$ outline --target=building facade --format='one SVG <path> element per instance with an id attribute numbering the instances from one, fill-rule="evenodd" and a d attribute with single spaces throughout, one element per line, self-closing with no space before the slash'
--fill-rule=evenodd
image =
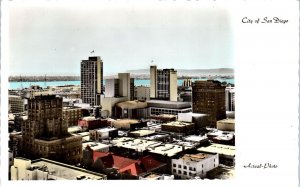
<path id="1" fill-rule="evenodd" d="M 138 86 L 136 87 L 135 88 L 135 99 L 140 100 L 150 100 L 150 87 L 142 86 Z"/>
<path id="2" fill-rule="evenodd" d="M 76 126 L 78 125 L 78 121 L 82 116 L 83 118 L 83 113 L 81 108 L 77 107 L 63 107 L 63 118 L 66 122 L 68 126 L 68 127 L 72 126 Z"/>
<path id="3" fill-rule="evenodd" d="M 81 159 L 81 146 L 82 139 L 78 136 L 73 136 L 68 133 L 68 127 L 67 122 L 63 120 L 62 113 L 62 98 L 58 98 L 53 95 L 47 96 L 37 96 L 34 98 L 28 100 L 28 119 L 22 125 L 22 139 L 23 144 L 22 149 L 23 155 L 30 158 L 34 158 L 41 157 L 48 158 L 59 161 L 63 161 L 67 163 L 79 163 Z"/>
<path id="4" fill-rule="evenodd" d="M 10 113 L 19 113 L 24 112 L 24 101 L 20 96 L 10 95 L 9 96 L 9 103 L 8 101 L 10 108 L 8 111 Z"/>
<path id="5" fill-rule="evenodd" d="M 151 101 L 147 101 L 149 109 L 149 112 L 150 116 L 154 115 L 169 114 L 174 115 L 178 115 L 178 113 L 187 113 L 192 111 L 191 104 L 192 103 L 186 102 L 175 102 L 171 101 L 155 100 L 149 100 Z"/>
<path id="6" fill-rule="evenodd" d="M 156 66 L 150 66 L 150 98 L 162 100 L 177 101 L 177 73 L 178 72 L 173 69 L 163 69 L 161 70 L 156 68 Z"/>
<path id="7" fill-rule="evenodd" d="M 225 87 L 221 85 L 222 84 L 218 81 L 209 80 L 207 81 L 195 81 L 192 86 L 192 104 L 193 112 L 195 113 L 199 113 L 208 114 L 208 124 L 209 126 L 216 127 L 216 121 L 227 118 L 226 117 L 225 100 Z"/>
<path id="8" fill-rule="evenodd" d="M 106 79 L 105 82 L 105 97 L 115 97 L 119 96 L 119 79 Z"/>
<path id="9" fill-rule="evenodd" d="M 87 60 L 82 60 L 81 65 L 81 96 L 83 103 L 87 103 L 91 105 L 91 106 L 100 105 L 101 99 L 101 95 L 103 92 L 103 63 L 102 59 L 98 56 L 93 56 L 95 57 L 89 57 L 89 59 Z"/>
<path id="10" fill-rule="evenodd" d="M 119 96 L 126 97 L 129 99 L 127 100 L 133 100 L 134 98 L 134 79 L 132 78 L 130 78 L 130 73 L 120 73 L 118 74 L 119 84 Z"/>
<path id="11" fill-rule="evenodd" d="M 184 179 L 190 179 L 195 177 L 199 177 L 203 178 L 205 177 L 207 172 L 219 166 L 219 159 L 218 154 L 213 154 L 199 153 L 197 154 L 186 154 L 182 157 L 178 159 L 172 159 L 172 174 L 179 178 Z"/>

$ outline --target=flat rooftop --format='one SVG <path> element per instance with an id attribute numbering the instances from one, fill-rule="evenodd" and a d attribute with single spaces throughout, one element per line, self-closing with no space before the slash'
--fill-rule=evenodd
<path id="1" fill-rule="evenodd" d="M 183 140 L 190 141 L 199 142 L 207 139 L 207 136 L 201 136 L 191 135 L 183 138 L 185 139 Z"/>
<path id="2" fill-rule="evenodd" d="M 132 134 L 140 136 L 145 136 L 150 135 L 155 133 L 155 131 L 153 130 L 136 130 L 138 131 L 133 131 L 129 133 Z"/>
<path id="3" fill-rule="evenodd" d="M 173 121 L 171 122 L 162 124 L 162 125 L 167 126 L 173 126 L 180 127 L 194 125 L 194 123 L 191 123 L 179 121 Z"/>
<path id="4" fill-rule="evenodd" d="M 206 152 L 213 153 L 217 153 L 221 155 L 234 156 L 235 156 L 235 146 L 234 146 L 219 144 L 212 143 L 212 144 L 206 147 L 201 147 L 196 150 Z"/>
<path id="5" fill-rule="evenodd" d="M 80 176 L 85 176 L 85 179 L 96 180 L 101 180 L 106 179 L 106 176 L 102 174 L 94 172 L 89 171 L 81 168 L 69 165 L 54 161 L 42 158 L 37 160 L 32 161 L 32 167 L 38 167 L 44 171 L 48 171 L 50 175 L 49 177 L 54 176 L 54 179 L 60 179 L 75 180 Z"/>
<path id="6" fill-rule="evenodd" d="M 88 121 L 92 121 L 97 119 L 93 116 L 86 116 L 88 117 L 83 117 L 82 120 Z"/>
<path id="7" fill-rule="evenodd" d="M 229 118 L 227 119 L 225 119 L 217 121 L 217 122 L 228 123 L 233 123 L 234 124 L 235 123 L 235 119 Z"/>
<path id="8" fill-rule="evenodd" d="M 184 146 L 184 147 L 180 145 L 172 144 L 167 143 L 167 144 L 161 142 L 149 140 L 142 139 L 138 139 L 125 137 L 120 137 L 122 138 L 117 138 L 113 140 L 112 141 L 115 146 L 136 150 L 140 152 L 147 150 L 152 153 L 154 153 L 171 157 L 176 155 L 178 153 L 183 151 L 183 149 L 189 149 L 193 148 L 189 146 Z"/>
<path id="9" fill-rule="evenodd" d="M 82 131 L 82 128 L 79 126 L 72 126 L 68 127 L 68 132 L 71 133 L 79 131 Z"/>
<path id="10" fill-rule="evenodd" d="M 149 147 L 150 152 L 171 157 L 176 155 L 177 154 L 181 152 L 185 149 L 189 149 L 193 147 L 189 147 L 173 144 L 161 144 L 157 146 L 153 146 Z"/>
<path id="11" fill-rule="evenodd" d="M 214 155 L 203 153 L 199 153 L 197 154 L 186 154 L 182 157 L 181 157 L 183 160 L 190 161 L 198 162 L 205 159 L 210 157 Z"/>
<path id="12" fill-rule="evenodd" d="M 117 130 L 117 128 L 107 127 L 108 128 L 94 129 L 95 131 L 104 133 L 105 132 L 109 132 L 115 130 Z"/>
<path id="13" fill-rule="evenodd" d="M 139 120 L 131 119 L 120 119 L 112 121 L 114 123 L 112 124 L 117 124 L 122 125 L 131 124 L 140 123 Z"/>
<path id="14" fill-rule="evenodd" d="M 88 145 L 92 150 L 97 150 L 105 148 L 107 148 L 110 146 L 108 145 L 97 142 L 84 142 L 86 143 L 82 143 L 82 147 L 83 151 Z"/>

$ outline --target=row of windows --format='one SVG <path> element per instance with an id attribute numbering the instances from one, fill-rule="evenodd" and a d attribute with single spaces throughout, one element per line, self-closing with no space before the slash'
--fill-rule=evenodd
<path id="1" fill-rule="evenodd" d="M 189 172 L 189 174 L 187 171 L 183 171 L 183 172 L 180 170 L 177 171 L 176 169 L 173 169 L 173 173 L 176 174 L 182 175 L 181 174 L 189 176 L 196 176 L 196 173 Z M 202 169 L 202 174 L 204 174 L 203 170 Z"/>
<path id="2" fill-rule="evenodd" d="M 194 171 L 196 171 L 196 168 L 194 167 L 189 167 L 189 170 Z M 183 167 L 179 164 L 178 163 L 178 168 L 182 168 Z M 183 169 L 187 169 L 187 165 L 186 167 L 184 164 Z M 173 167 L 176 167 L 176 164 L 173 164 Z M 202 163 L 202 167 L 203 169 L 203 165 Z"/>

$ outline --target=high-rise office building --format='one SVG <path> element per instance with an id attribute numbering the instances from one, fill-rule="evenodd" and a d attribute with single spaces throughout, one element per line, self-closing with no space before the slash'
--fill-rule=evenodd
<path id="1" fill-rule="evenodd" d="M 195 81 L 192 86 L 192 104 L 193 112 L 196 113 L 201 113 L 208 114 L 208 122 L 211 127 L 216 127 L 216 121 L 226 118 L 225 101 L 225 87 L 221 85 L 222 84 L 218 81 L 210 80 L 206 81 Z"/>
<path id="2" fill-rule="evenodd" d="M 68 127 L 66 122 L 63 118 L 62 105 L 62 98 L 55 97 L 55 95 L 42 96 L 37 96 L 28 100 L 28 119 L 22 125 L 22 140 L 23 144 L 22 149 L 25 157 L 34 158 L 40 157 L 49 158 L 54 160 L 63 161 L 67 163 L 79 163 L 81 159 L 82 145 L 81 146 L 82 138 L 79 136 L 73 136 L 68 133 Z"/>
<path id="3" fill-rule="evenodd" d="M 173 69 L 163 69 L 161 70 L 156 68 L 156 66 L 150 66 L 150 98 L 155 99 L 164 100 L 177 101 L 177 73 L 178 72 Z"/>
<path id="4" fill-rule="evenodd" d="M 83 103 L 87 103 L 91 105 L 91 106 L 100 105 L 101 103 L 101 94 L 103 94 L 103 63 L 102 59 L 98 56 L 89 57 L 89 59 L 87 60 L 82 60 L 81 65 L 81 96 Z"/>

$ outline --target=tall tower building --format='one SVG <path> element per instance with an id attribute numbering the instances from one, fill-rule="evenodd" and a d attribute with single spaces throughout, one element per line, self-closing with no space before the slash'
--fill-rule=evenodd
<path id="1" fill-rule="evenodd" d="M 63 118 L 62 109 L 62 98 L 55 97 L 55 95 L 49 95 L 45 96 L 37 96 L 28 100 L 28 119 L 22 125 L 22 139 L 23 145 L 22 149 L 24 154 L 26 157 L 35 158 L 41 157 L 48 158 L 69 163 L 79 163 L 81 158 L 82 147 L 81 143 L 83 139 L 79 136 L 73 136 L 68 133 L 68 127 L 66 122 Z"/>
<path id="2" fill-rule="evenodd" d="M 164 100 L 177 101 L 177 73 L 178 72 L 173 69 L 165 69 L 159 70 L 161 69 L 156 69 L 156 66 L 150 66 L 150 98 L 155 99 Z"/>
<path id="3" fill-rule="evenodd" d="M 81 97 L 83 102 L 85 103 L 89 103 L 91 106 L 100 105 L 101 99 L 101 94 L 103 94 L 103 62 L 99 56 L 95 56 L 93 57 L 89 57 L 89 59 L 87 60 L 82 60 L 81 65 Z"/>
<path id="4" fill-rule="evenodd" d="M 201 113 L 208 114 L 208 122 L 211 127 L 215 127 L 216 125 L 216 121 L 226 118 L 225 101 L 225 87 L 221 85 L 222 84 L 218 81 L 209 80 L 207 81 L 195 81 L 192 86 L 192 104 L 193 112 L 196 113 Z"/>

